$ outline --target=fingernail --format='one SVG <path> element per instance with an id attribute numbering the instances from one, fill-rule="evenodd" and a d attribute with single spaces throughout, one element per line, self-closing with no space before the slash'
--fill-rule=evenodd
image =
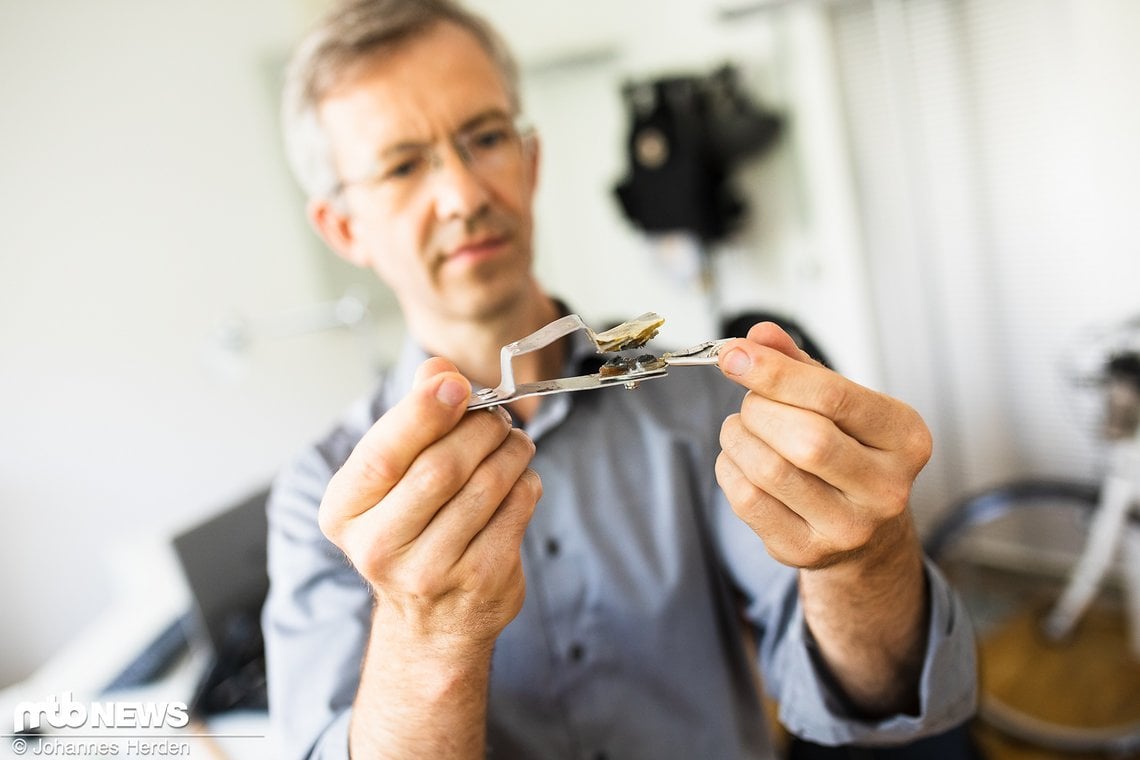
<path id="1" fill-rule="evenodd" d="M 436 395 L 439 400 L 447 406 L 455 407 L 466 400 L 468 394 L 466 389 L 463 384 L 456 380 L 452 379 L 448 379 L 443 382 L 438 389 Z"/>
<path id="2" fill-rule="evenodd" d="M 726 372 L 732 375 L 743 375 L 751 368 L 751 358 L 747 353 L 740 349 L 732 349 L 726 356 L 723 362 L 723 366 Z"/>

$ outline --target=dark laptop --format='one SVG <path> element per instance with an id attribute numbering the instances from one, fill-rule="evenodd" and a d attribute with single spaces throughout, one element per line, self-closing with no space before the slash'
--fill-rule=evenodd
<path id="1" fill-rule="evenodd" d="M 268 591 L 266 552 L 267 519 L 265 509 L 269 489 L 262 489 L 220 514 L 176 536 L 173 545 L 191 592 L 194 605 L 189 634 L 205 641 L 213 652 L 211 665 L 202 676 L 190 707 L 191 714 L 206 715 L 237 709 L 264 709 L 266 705 L 264 649 L 260 621 L 260 613 Z"/>

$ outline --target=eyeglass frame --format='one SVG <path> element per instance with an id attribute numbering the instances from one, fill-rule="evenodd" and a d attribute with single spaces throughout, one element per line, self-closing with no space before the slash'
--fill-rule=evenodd
<path id="1" fill-rule="evenodd" d="M 450 144 L 464 165 L 477 176 L 483 178 L 475 165 L 475 160 L 468 145 L 473 140 L 477 139 L 485 124 L 502 118 L 509 127 L 508 140 L 517 141 L 521 156 L 533 142 L 536 132 L 534 127 L 522 114 L 510 118 L 496 110 L 477 116 L 461 129 L 447 136 L 446 142 Z M 393 177 L 392 172 L 382 165 L 383 157 L 374 158 L 371 166 L 362 176 L 351 179 L 339 179 L 328 194 L 329 200 L 342 200 L 344 191 L 351 186 L 362 185 L 380 186 Z M 403 141 L 383 152 L 410 153 L 415 151 L 418 158 L 427 158 L 426 164 L 429 174 L 440 168 L 444 160 L 439 146 L 440 140 L 431 142 L 417 143 L 410 141 Z"/>

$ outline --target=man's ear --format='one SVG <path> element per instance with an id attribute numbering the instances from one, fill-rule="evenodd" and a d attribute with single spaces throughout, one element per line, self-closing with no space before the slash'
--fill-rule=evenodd
<path id="1" fill-rule="evenodd" d="M 335 253 L 343 259 L 356 266 L 366 268 L 370 266 L 367 256 L 355 243 L 351 218 L 327 198 L 315 198 L 309 200 L 306 206 L 306 213 L 310 223 L 318 234 Z"/>
<path id="2" fill-rule="evenodd" d="M 537 184 L 539 172 L 541 149 L 540 135 L 536 133 L 530 137 L 531 145 L 528 155 L 527 169 L 532 193 L 537 189 Z"/>

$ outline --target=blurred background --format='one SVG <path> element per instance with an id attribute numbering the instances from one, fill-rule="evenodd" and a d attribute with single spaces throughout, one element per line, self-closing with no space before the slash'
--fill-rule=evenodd
<path id="1" fill-rule="evenodd" d="M 1092 330 L 1140 314 L 1140 4 L 1129 0 L 638 0 L 549 4 L 510 0 L 472 1 L 499 26 L 522 60 L 525 111 L 543 139 L 537 239 L 538 269 L 549 289 L 598 326 L 652 309 L 668 318 L 659 342 L 678 346 L 715 335 L 723 317 L 750 310 L 772 310 L 798 322 L 848 376 L 914 404 L 936 433 L 936 455 L 921 478 L 913 507 L 924 529 L 961 495 L 1011 478 L 1047 474 L 1095 480 L 1099 459 L 1093 422 L 1074 402 L 1062 365 Z M 277 125 L 279 72 L 292 44 L 324 5 L 320 0 L 0 0 L 0 569 L 0 687 L 25 678 L 111 606 L 117 593 L 116 559 L 210 517 L 265 485 L 287 457 L 328 428 L 399 346 L 401 330 L 393 301 L 366 277 L 341 267 L 306 227 L 300 196 L 284 165 Z M 732 64 L 742 94 L 784 125 L 770 145 L 734 164 L 729 182 L 746 209 L 732 232 L 711 240 L 683 232 L 649 235 L 624 216 L 613 189 L 629 173 L 630 86 L 667 77 L 701 77 Z"/>

